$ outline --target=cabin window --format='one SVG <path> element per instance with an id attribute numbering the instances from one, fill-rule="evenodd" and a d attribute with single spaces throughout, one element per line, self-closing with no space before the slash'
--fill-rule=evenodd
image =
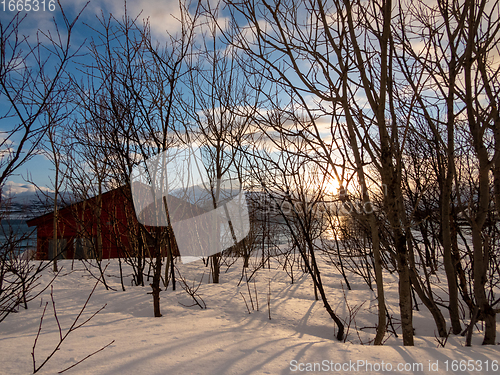
<path id="1" fill-rule="evenodd" d="M 55 247 L 55 242 L 52 238 L 50 241 L 49 239 L 49 245 L 48 258 L 51 259 L 65 259 L 66 257 L 66 252 L 67 240 L 65 239 L 57 239 L 57 251 Z"/>
<path id="2" fill-rule="evenodd" d="M 93 246 L 94 243 L 92 238 L 76 238 L 74 241 L 74 258 L 77 259 L 86 259 L 93 258 L 92 253 L 93 255 L 94 244 Z"/>

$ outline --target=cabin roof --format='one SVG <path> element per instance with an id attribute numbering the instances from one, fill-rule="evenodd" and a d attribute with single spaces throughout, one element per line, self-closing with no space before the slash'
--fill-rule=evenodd
<path id="1" fill-rule="evenodd" d="M 26 220 L 28 227 L 36 226 L 40 225 L 49 220 L 51 220 L 54 214 L 54 211 L 51 211 L 36 217 Z M 79 201 L 68 205 L 58 210 L 61 215 L 66 215 L 70 210 L 76 206 L 81 205 L 81 204 L 95 200 L 98 197 L 96 196 L 90 198 Z M 105 199 L 111 194 L 119 191 L 124 190 L 125 186 L 119 187 L 106 192 L 101 195 Z"/>
<path id="2" fill-rule="evenodd" d="M 179 198 L 169 195 L 168 198 L 169 204 L 173 203 L 177 207 L 183 207 L 182 213 L 188 215 L 185 219 L 207 212 L 203 208 Z M 52 220 L 55 211 L 52 211 L 30 219 L 26 221 L 28 227 L 39 226 L 44 224 Z M 71 213 L 72 209 L 78 206 L 95 200 L 98 196 L 94 196 L 85 200 L 82 200 L 66 206 L 60 209 L 58 213 L 62 216 L 65 216 Z M 127 193 L 123 191 L 128 186 L 124 185 L 101 194 L 104 202 L 113 194 L 121 191 L 125 195 Z"/>

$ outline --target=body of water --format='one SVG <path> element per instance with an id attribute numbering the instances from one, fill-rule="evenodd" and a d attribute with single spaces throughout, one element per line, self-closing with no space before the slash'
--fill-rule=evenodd
<path id="1" fill-rule="evenodd" d="M 5 219 L 1 220 L 0 231 L 0 251 L 4 251 L 9 241 L 15 244 L 15 248 L 14 250 L 16 254 L 20 254 L 29 249 L 36 249 L 36 228 L 32 227 L 33 228 L 28 227 L 24 219 Z"/>

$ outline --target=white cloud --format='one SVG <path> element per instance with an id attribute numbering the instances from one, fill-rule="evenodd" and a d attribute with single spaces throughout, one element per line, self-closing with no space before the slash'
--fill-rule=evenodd
<path id="1" fill-rule="evenodd" d="M 152 34 L 154 39 L 164 39 L 168 33 L 173 34 L 181 30 L 181 25 L 179 21 L 181 17 L 181 12 L 179 6 L 179 2 L 175 0 L 144 0 L 140 1 L 133 1 L 127 2 L 127 13 L 132 19 L 138 16 L 138 21 L 145 20 L 149 20 Z M 119 1 L 115 1 L 109 10 L 117 20 L 121 20 L 125 13 L 124 3 Z"/>
<path id="2" fill-rule="evenodd" d="M 12 181 L 7 181 L 2 191 L 2 196 L 12 196 L 20 194 L 31 193 L 36 193 L 39 191 L 34 184 L 28 183 L 20 183 Z M 45 192 L 52 192 L 52 190 L 46 187 L 40 187 L 39 189 Z"/>

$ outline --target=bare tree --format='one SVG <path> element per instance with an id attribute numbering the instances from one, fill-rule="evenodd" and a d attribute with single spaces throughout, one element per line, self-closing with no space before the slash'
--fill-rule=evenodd
<path id="1" fill-rule="evenodd" d="M 406 79 L 410 84 L 417 104 L 410 111 L 415 111 L 429 129 L 424 132 L 431 135 L 428 141 L 436 155 L 441 215 L 441 240 L 443 247 L 443 258 L 448 281 L 450 315 L 454 334 L 461 331 L 458 306 L 458 284 L 460 283 L 463 298 L 473 313 L 474 307 L 466 289 L 466 276 L 462 269 L 457 243 L 457 211 L 465 214 L 472 229 L 474 277 L 474 294 L 481 318 L 486 320 L 485 345 L 494 343 L 494 312 L 484 290 L 485 282 L 491 250 L 486 221 L 492 208 L 489 198 L 494 187 L 489 176 L 491 170 L 496 179 L 495 167 L 498 156 L 491 140 L 495 138 L 499 122 L 497 106 L 498 98 L 498 62 L 498 2 L 483 1 L 464 3 L 456 1 L 439 1 L 434 9 L 423 2 L 409 3 L 406 23 L 412 27 L 403 28 L 402 51 L 398 59 Z M 461 147 L 467 147 L 477 160 L 470 163 L 456 151 Z M 473 164 L 475 172 L 467 174 L 468 182 L 460 179 L 464 176 L 464 167 Z M 468 199 L 461 181 L 477 192 L 477 199 L 471 194 Z M 420 36 L 423 48 L 415 48 L 411 42 L 415 34 Z M 419 71 L 425 72 L 416 80 L 411 78 Z M 468 127 L 464 133 L 461 124 L 466 119 Z M 424 90 L 431 90 L 435 95 L 424 94 Z M 470 199 L 467 205 L 472 210 L 465 210 L 465 202 Z M 467 146 L 460 137 L 471 141 Z M 478 97 L 485 97 L 484 101 L 479 101 Z"/>
<path id="2" fill-rule="evenodd" d="M 317 299 L 321 298 L 326 310 L 338 328 L 335 337 L 339 340 L 344 339 L 344 326 L 342 322 L 332 309 L 324 289 L 317 257 L 319 256 L 316 241 L 320 237 L 322 224 L 319 216 L 319 207 L 323 197 L 325 175 L 317 173 L 317 164 L 312 161 L 310 144 L 295 133 L 301 125 L 295 124 L 287 126 L 287 132 L 275 130 L 281 127 L 287 119 L 279 111 L 256 118 L 256 124 L 260 130 L 258 137 L 251 146 L 246 148 L 244 153 L 249 162 L 253 178 L 260 182 L 260 190 L 274 202 L 292 238 L 293 248 L 297 250 L 303 260 L 306 271 L 312 278 L 315 292 Z"/>
<path id="3" fill-rule="evenodd" d="M 204 172 L 208 178 L 204 187 L 209 194 L 210 205 L 213 210 L 220 206 L 227 207 L 223 204 L 240 192 L 246 177 L 243 171 L 244 160 L 237 146 L 242 143 L 243 138 L 252 121 L 252 114 L 259 99 L 259 88 L 255 87 L 251 99 L 244 81 L 240 75 L 241 69 L 235 56 L 236 50 L 228 46 L 223 47 L 218 39 L 218 27 L 213 17 L 217 17 L 218 9 L 208 9 L 203 26 L 203 32 L 199 49 L 196 54 L 195 66 L 190 71 L 186 85 L 190 90 L 190 96 L 185 99 L 184 110 L 190 115 L 192 122 L 188 132 L 188 141 L 199 144 L 202 156 Z M 221 252 L 210 256 L 213 283 L 219 283 Z M 237 241 L 231 221 L 229 221 L 231 236 L 236 245 Z M 249 253 L 244 240 L 240 245 L 244 254 Z"/>
<path id="4" fill-rule="evenodd" d="M 326 175 L 344 184 L 342 171 L 345 167 L 345 160 L 341 163 L 336 162 L 333 150 L 339 146 L 337 142 L 344 135 L 340 131 L 342 123 L 346 123 L 350 133 L 346 140 L 353 151 L 357 151 L 359 156 L 354 163 L 359 181 L 363 185 L 364 201 L 367 206 L 370 201 L 369 192 L 364 183 L 363 166 L 372 160 L 362 160 L 368 132 L 358 130 L 359 121 L 365 119 L 351 107 L 357 89 L 352 86 L 360 80 L 352 78 L 360 73 L 358 65 L 365 63 L 353 61 L 354 51 L 363 49 L 348 40 L 351 27 L 345 15 L 353 13 L 350 5 L 337 2 L 327 5 L 320 1 L 311 1 L 306 4 L 295 2 L 285 4 L 278 2 L 263 2 L 258 5 L 249 3 L 228 1 L 234 20 L 225 35 L 228 41 L 245 53 L 250 61 L 245 64 L 247 76 L 260 76 L 267 81 L 264 86 L 269 94 L 262 106 L 286 113 L 299 124 L 294 134 L 306 141 L 316 151 L 311 159 L 317 163 Z M 372 225 L 373 240 L 379 299 L 379 327 L 376 341 L 381 344 L 385 331 L 385 305 L 383 295 L 382 273 L 375 221 Z M 402 289 L 405 328 L 411 326 L 411 300 L 405 297 L 409 295 L 409 277 L 406 271 L 406 258 L 402 256 Z M 278 133 L 292 134 L 291 130 L 279 123 L 274 130 Z M 238 27 L 238 17 L 244 17 L 248 24 Z M 406 336 L 414 334 L 412 329 L 406 329 Z M 382 85 L 376 86 L 385 92 L 386 88 Z M 337 113 L 343 114 L 332 118 Z M 412 344 L 409 337 L 407 343 Z"/>
<path id="5" fill-rule="evenodd" d="M 81 12 L 74 19 L 69 21 L 61 7 L 65 29 L 64 33 L 53 34 L 39 30 L 35 36 L 30 37 L 21 35 L 20 31 L 26 18 L 18 12 L 8 23 L 0 22 L 0 97 L 8 104 L 0 115 L 2 122 L 8 125 L 7 129 L 2 130 L 0 138 L 0 190 L 4 186 L 9 177 L 25 163 L 32 158 L 50 126 L 57 124 L 61 119 L 67 116 L 66 108 L 62 103 L 66 102 L 68 70 L 68 64 L 79 53 L 79 48 L 75 49 L 70 44 L 73 30 Z M 49 116 L 45 116 L 49 108 L 53 108 Z M 59 27 L 55 22 L 56 31 Z"/>
<path id="6" fill-rule="evenodd" d="M 257 4 L 227 0 L 233 21 L 224 33 L 227 41 L 241 50 L 252 63 L 246 63 L 246 74 L 265 76 L 266 84 L 276 95 L 270 94 L 262 106 L 293 115 L 300 127 L 294 133 L 316 149 L 315 159 L 324 171 L 339 180 L 339 164 L 332 160 L 332 145 L 339 147 L 356 176 L 370 229 L 379 299 L 379 324 L 376 343 L 382 342 L 385 311 L 380 246 L 384 246 L 396 264 L 399 277 L 399 300 L 404 345 L 413 345 L 412 302 L 412 287 L 432 313 L 441 337 L 447 334 L 446 323 L 434 298 L 426 268 L 422 277 L 415 262 L 415 241 L 413 227 L 421 220 L 416 214 L 425 191 L 416 189 L 407 179 L 412 174 L 405 149 L 409 141 L 416 140 L 417 124 L 423 125 L 432 138 L 427 144 L 438 157 L 438 172 L 433 184 L 439 184 L 439 205 L 442 227 L 439 239 L 442 243 L 450 297 L 449 305 L 453 331 L 460 331 L 456 274 L 459 269 L 453 221 L 452 186 L 456 179 L 455 154 L 455 123 L 466 115 L 470 127 L 469 132 L 477 159 L 479 201 L 473 202 L 477 210 L 468 218 L 473 229 L 475 293 L 492 326 L 494 319 L 484 291 L 485 276 L 489 241 L 484 239 L 485 222 L 489 208 L 489 174 L 496 164 L 496 153 L 491 146 L 498 120 L 496 82 L 498 64 L 495 60 L 498 4 L 480 1 L 476 5 L 439 1 L 436 9 L 421 2 L 414 3 L 383 1 L 346 1 L 277 2 L 265 1 Z M 372 185 L 382 185 L 385 189 L 378 217 L 370 213 L 375 195 L 371 189 Z M 423 48 L 417 49 L 413 39 L 417 36 L 423 41 Z M 280 124 L 277 133 L 293 133 L 290 129 Z M 435 101 L 428 99 L 429 90 L 437 95 Z M 237 22 L 241 16 L 248 22 L 245 26 Z M 301 121 L 297 112 L 302 112 L 308 121 Z M 326 130 L 318 125 L 323 121 L 329 124 Z M 385 238 L 379 236 L 377 227 L 382 228 Z M 439 107 L 434 111 L 429 109 L 431 103 Z M 331 136 L 331 141 L 325 142 L 325 135 Z M 483 104 L 478 98 L 487 98 Z M 486 341 L 491 342 L 491 333 Z"/>
<path id="7" fill-rule="evenodd" d="M 85 156 L 85 149 L 91 150 L 92 159 L 98 164 L 91 175 L 98 178 L 99 184 L 95 185 L 95 179 L 86 183 L 98 187 L 98 196 L 107 188 L 126 184 L 124 199 L 131 199 L 130 188 L 131 172 L 138 164 L 179 144 L 179 135 L 182 131 L 185 115 L 181 113 L 179 101 L 180 97 L 179 83 L 187 68 L 185 61 L 190 54 L 198 10 L 191 13 L 187 4 L 181 3 L 180 31 L 174 35 L 167 35 L 167 43 L 161 48 L 152 35 L 147 22 L 141 26 L 128 13 L 121 21 L 102 15 L 100 26 L 95 30 L 98 36 L 91 43 L 90 49 L 93 61 L 83 67 L 88 73 L 89 80 L 78 85 L 78 93 L 81 104 L 81 112 L 76 126 L 83 130 L 79 150 L 80 157 Z M 154 305 L 154 316 L 160 316 L 160 283 L 164 253 L 172 257 L 173 232 L 169 227 L 148 228 L 141 224 L 130 227 L 128 260 L 134 263 L 136 284 L 144 284 L 143 273 L 147 257 L 154 273 L 151 285 Z M 173 261 L 171 262 L 171 275 L 175 289 Z"/>
<path id="8" fill-rule="evenodd" d="M 63 119 L 69 115 L 68 102 L 68 95 L 69 64 L 79 52 L 79 48 L 71 47 L 72 33 L 81 12 L 74 19 L 69 21 L 60 5 L 65 30 L 59 30 L 60 25 L 54 21 L 55 33 L 38 30 L 36 35 L 26 36 L 22 35 L 22 29 L 27 19 L 18 13 L 8 22 L 0 21 L 0 97 L 5 104 L 0 115 L 2 126 L 0 136 L 0 218 L 4 218 L 6 204 L 2 192 L 8 179 L 12 176 L 39 151 L 49 130 L 57 128 Z M 5 239 L 0 247 L 0 321 L 22 304 L 27 309 L 27 302 L 33 298 L 33 290 L 38 284 L 40 274 L 50 263 L 40 262 L 37 266 L 31 263 L 28 254 L 21 258 L 19 252 L 26 238 L 13 232 L 5 234 Z"/>
<path id="9" fill-rule="evenodd" d="M 499 30 L 498 17 L 499 8 L 498 3 L 493 3 L 493 9 L 487 10 L 488 2 L 483 0 L 476 3 L 467 3 L 463 10 L 464 25 L 464 68 L 463 75 L 465 79 L 464 84 L 457 93 L 464 104 L 472 144 L 478 164 L 477 190 L 478 198 L 467 215 L 472 229 L 472 240 L 474 252 L 474 295 L 481 315 L 485 322 L 485 331 L 483 344 L 494 345 L 496 336 L 496 314 L 486 293 L 485 286 L 487 282 L 487 272 L 490 262 L 491 245 L 489 236 L 485 232 L 488 213 L 491 209 L 490 190 L 491 183 L 490 172 L 500 157 L 500 148 L 490 145 L 491 132 L 500 133 L 500 119 L 498 111 L 499 93 L 499 62 L 490 66 L 492 59 L 498 55 Z M 487 98 L 486 103 L 481 100 L 482 96 Z"/>

